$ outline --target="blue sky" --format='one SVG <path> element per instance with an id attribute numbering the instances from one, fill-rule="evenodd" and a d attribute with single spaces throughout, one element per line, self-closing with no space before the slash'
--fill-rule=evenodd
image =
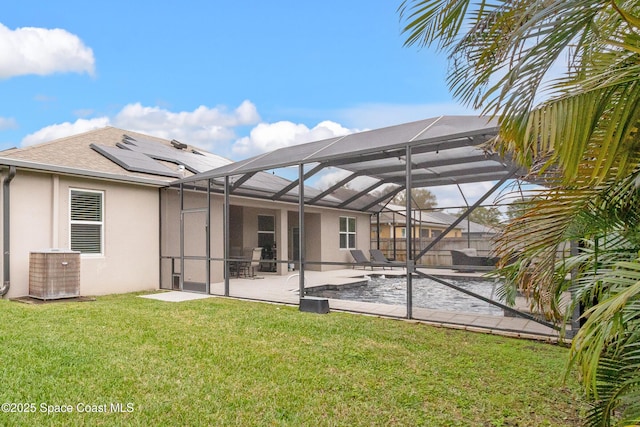
<path id="1" fill-rule="evenodd" d="M 42 142 L 108 125 L 187 142 L 235 160 L 288 145 L 445 114 L 471 114 L 470 110 L 452 100 L 445 82 L 446 56 L 431 49 L 405 48 L 397 8 L 401 1 L 325 0 L 321 2 L 240 0 L 224 1 L 47 1 L 20 0 L 3 5 L 0 26 L 0 149 Z"/>

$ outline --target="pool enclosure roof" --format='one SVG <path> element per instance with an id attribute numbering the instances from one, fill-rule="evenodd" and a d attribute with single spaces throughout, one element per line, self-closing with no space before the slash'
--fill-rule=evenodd
<path id="1" fill-rule="evenodd" d="M 408 170 L 410 171 L 412 188 L 502 180 L 514 175 L 519 169 L 508 159 L 502 158 L 496 153 L 487 150 L 483 144 L 496 136 L 498 129 L 497 120 L 474 116 L 442 116 L 283 148 L 230 164 L 174 182 L 178 184 L 196 183 L 208 180 L 216 186 L 223 186 L 223 177 L 229 177 L 233 194 L 293 202 L 298 200 L 298 180 L 288 181 L 265 180 L 261 175 L 270 170 L 294 166 L 308 165 L 303 176 L 305 180 L 326 168 L 335 167 L 348 171 L 350 175 L 326 190 L 321 191 L 305 187 L 304 196 L 306 204 L 326 206 L 373 212 L 381 210 L 380 203 L 392 197 L 405 188 Z M 371 185 L 365 189 L 352 192 L 352 196 L 345 196 L 343 192 L 338 198 L 336 192 L 354 179 L 361 176 L 373 178 Z M 369 194 L 376 189 L 381 190 L 382 195 L 377 197 Z M 411 161 L 411 168 L 407 167 L 406 161 L 408 151 Z"/>

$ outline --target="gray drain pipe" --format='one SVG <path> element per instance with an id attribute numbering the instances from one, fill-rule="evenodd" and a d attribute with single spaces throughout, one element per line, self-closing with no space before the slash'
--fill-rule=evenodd
<path id="1" fill-rule="evenodd" d="M 10 286 L 10 184 L 16 174 L 16 170 L 15 166 L 10 166 L 8 175 L 3 179 L 3 262 L 3 285 L 0 289 L 0 297 L 4 297 L 8 293 Z"/>

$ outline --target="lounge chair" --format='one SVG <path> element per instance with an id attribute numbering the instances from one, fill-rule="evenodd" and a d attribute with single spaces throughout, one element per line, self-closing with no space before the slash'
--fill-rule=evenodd
<path id="1" fill-rule="evenodd" d="M 475 248 L 466 248 L 459 250 L 451 250 L 452 262 L 455 270 L 468 272 L 472 272 L 476 270 L 486 270 L 494 268 L 498 260 L 497 257 L 478 256 Z M 456 266 L 462 267 L 457 269 Z"/>
<path id="2" fill-rule="evenodd" d="M 387 267 L 392 268 L 394 264 L 390 261 L 385 258 L 384 257 L 384 261 L 379 261 L 375 260 L 373 254 L 371 260 L 367 259 L 363 252 L 360 250 L 351 250 L 351 254 L 355 262 L 354 268 L 357 266 L 362 266 L 364 270 L 368 265 L 372 270 L 376 267 L 383 267 L 384 270 Z M 401 264 L 396 264 L 399 266 Z"/>
<path id="3" fill-rule="evenodd" d="M 362 250 L 353 249 L 351 250 L 350 251 L 351 255 L 353 258 L 355 263 L 353 266 L 354 270 L 356 266 L 362 266 L 364 270 L 368 266 L 372 268 L 373 269 L 371 262 L 367 259 Z"/>
<path id="4" fill-rule="evenodd" d="M 402 266 L 402 264 L 391 261 L 387 259 L 383 252 L 377 249 L 371 249 L 369 250 L 372 262 L 372 266 L 382 266 L 384 270 L 388 267 L 393 270 L 393 266 Z"/>

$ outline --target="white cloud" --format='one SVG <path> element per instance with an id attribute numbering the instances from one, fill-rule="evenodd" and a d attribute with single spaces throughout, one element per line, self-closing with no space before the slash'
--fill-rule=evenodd
<path id="1" fill-rule="evenodd" d="M 318 175 L 316 179 L 311 181 L 312 185 L 316 188 L 323 190 L 326 189 L 345 178 L 353 173 L 352 172 L 337 168 L 328 168 L 327 170 Z M 365 176 L 361 176 L 352 180 L 346 184 L 348 188 L 355 190 L 363 190 L 374 184 L 378 180 Z M 378 188 L 377 191 L 387 186 L 386 185 Z"/>
<path id="2" fill-rule="evenodd" d="M 115 118 L 115 122 L 141 129 L 156 129 L 160 126 L 165 129 L 182 128 L 197 128 L 209 125 L 214 125 L 220 127 L 231 127 L 254 124 L 259 121 L 259 116 L 255 107 L 250 101 L 245 101 L 232 112 L 228 112 L 226 107 L 209 108 L 205 106 L 200 106 L 191 112 L 179 112 L 175 113 L 158 107 L 144 107 L 139 103 L 126 105 Z"/>
<path id="3" fill-rule="evenodd" d="M 313 186 L 319 189 L 324 190 L 328 188 L 332 185 L 336 183 L 345 178 L 353 172 L 351 172 L 342 169 L 334 168 L 330 168 L 318 175 L 316 179 L 311 181 Z"/>
<path id="4" fill-rule="evenodd" d="M 12 129 L 17 128 L 17 124 L 14 118 L 8 118 L 0 117 L 0 130 Z"/>
<path id="5" fill-rule="evenodd" d="M 353 129 L 348 129 L 337 123 L 329 121 L 323 121 L 311 129 L 303 124 L 297 124 L 287 121 L 282 121 L 274 123 L 261 123 L 251 130 L 250 135 L 240 139 L 233 144 L 232 151 L 242 157 L 250 157 L 250 156 L 284 147 L 301 144 L 308 142 L 326 139 L 333 137 L 346 135 L 358 131 Z"/>
<path id="6" fill-rule="evenodd" d="M 201 106 L 192 111 L 173 112 L 157 107 L 148 107 L 137 103 L 127 105 L 113 117 L 100 117 L 89 119 L 81 118 L 72 123 L 68 122 L 52 125 L 26 136 L 22 141 L 23 146 L 44 142 L 106 126 L 113 126 L 133 131 L 169 139 L 177 139 L 206 149 L 213 150 L 216 143 L 233 141 L 236 137 L 233 128 L 257 123 L 260 119 L 255 106 L 249 101 L 245 101 L 233 111 L 229 111 L 224 107 L 209 108 L 205 106 Z"/>
<path id="7" fill-rule="evenodd" d="M 108 117 L 88 119 L 79 119 L 72 123 L 68 122 L 53 125 L 46 127 L 26 136 L 21 142 L 22 146 L 32 145 L 84 132 L 110 125 Z"/>
<path id="8" fill-rule="evenodd" d="M 94 73 L 95 61 L 92 49 L 86 46 L 79 37 L 62 29 L 49 29 L 30 27 L 19 28 L 12 30 L 0 23 L 0 78 L 7 78 L 20 75 L 32 74 L 45 75 L 60 72 Z"/>
<path id="9" fill-rule="evenodd" d="M 209 108 L 205 106 L 200 106 L 193 111 L 172 112 L 158 107 L 145 107 L 138 103 L 125 106 L 116 116 L 113 121 L 114 126 L 164 138 L 180 140 L 212 150 L 216 143 L 230 141 L 236 138 L 233 128 L 240 126 L 252 125 L 259 122 L 260 118 L 255 105 L 248 101 L 244 101 L 240 106 L 230 112 L 224 107 Z"/>

